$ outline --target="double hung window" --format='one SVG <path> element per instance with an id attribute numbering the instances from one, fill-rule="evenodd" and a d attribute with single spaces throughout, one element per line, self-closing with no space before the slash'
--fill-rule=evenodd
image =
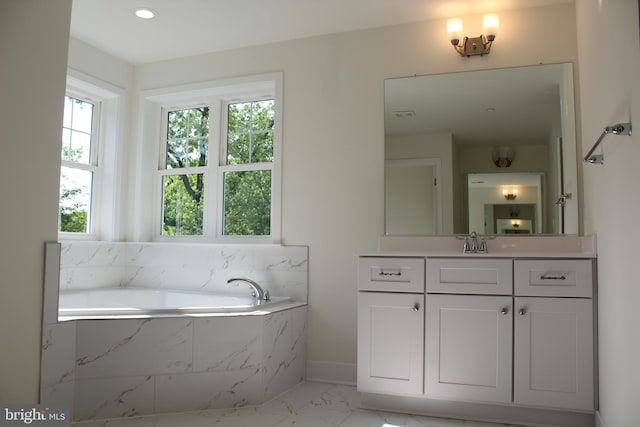
<path id="1" fill-rule="evenodd" d="M 68 93 L 64 101 L 64 114 L 62 140 L 59 217 L 59 231 L 66 233 L 80 233 L 87 234 L 92 232 L 92 223 L 95 215 L 92 209 L 95 178 L 98 170 L 97 155 L 97 134 L 100 103 L 84 99 L 80 96 Z"/>
<path id="2" fill-rule="evenodd" d="M 162 240 L 204 240 L 265 239 L 274 241 L 279 239 L 279 136 L 277 132 L 279 125 L 279 107 L 274 84 L 248 88 L 240 84 L 231 90 L 227 87 L 219 94 L 214 86 L 209 96 L 173 105 L 163 102 L 160 109 L 162 118 L 162 132 L 160 136 L 160 154 L 157 183 L 160 197 L 157 232 Z"/>

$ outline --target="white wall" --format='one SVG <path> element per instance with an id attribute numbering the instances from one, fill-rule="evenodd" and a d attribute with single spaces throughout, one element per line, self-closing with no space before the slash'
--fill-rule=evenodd
<path id="1" fill-rule="evenodd" d="M 2 206 L 0 210 L 0 223 L 2 227 L 2 246 L 0 263 L 0 403 L 37 403 L 39 394 L 40 353 L 43 285 L 44 241 L 57 239 L 57 222 L 62 120 L 71 6 L 71 0 L 4 0 L 0 5 L 0 105 L 0 174 Z"/>
<path id="2" fill-rule="evenodd" d="M 609 427 L 630 427 L 638 425 L 640 418 L 638 399 L 640 395 L 640 313 L 638 306 L 640 299 L 640 281 L 638 273 L 640 230 L 638 223 L 640 216 L 640 201 L 638 190 L 640 179 L 640 132 L 635 132 L 633 136 L 609 136 L 603 141 L 604 165 L 587 165 L 583 168 L 585 233 L 597 233 L 599 302 L 599 365 L 600 399 L 599 424 Z M 579 1 L 577 7 L 582 123 L 582 152 L 586 153 L 600 135 L 604 127 L 615 123 L 631 121 L 636 127 L 640 126 L 640 42 L 638 4 L 637 0 Z"/>
<path id="3" fill-rule="evenodd" d="M 466 58 L 456 54 L 447 39 L 444 20 L 339 34 L 204 55 L 139 66 L 135 71 L 136 91 L 244 75 L 276 71 L 284 71 L 283 200 L 283 239 L 286 244 L 308 245 L 310 265 L 309 324 L 309 360 L 352 365 L 356 360 L 356 258 L 359 253 L 376 251 L 378 236 L 383 233 L 384 183 L 383 80 L 391 77 L 560 62 L 576 62 L 575 6 L 570 3 L 558 6 L 500 13 L 501 29 L 489 56 Z M 481 30 L 481 16 L 465 17 L 465 27 L 471 35 Z"/>

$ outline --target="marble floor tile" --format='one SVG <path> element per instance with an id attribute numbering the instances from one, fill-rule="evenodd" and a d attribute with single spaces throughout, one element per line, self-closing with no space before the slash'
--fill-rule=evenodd
<path id="1" fill-rule="evenodd" d="M 307 382 L 300 384 L 283 394 L 260 406 L 156 415 L 73 423 L 72 427 L 524 427 L 519 426 L 419 416 L 360 409 L 360 399 L 355 387 L 332 384 Z"/>

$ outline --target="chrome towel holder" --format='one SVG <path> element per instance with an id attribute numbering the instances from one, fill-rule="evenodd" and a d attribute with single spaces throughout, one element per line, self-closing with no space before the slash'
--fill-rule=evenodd
<path id="1" fill-rule="evenodd" d="M 604 155 L 602 154 L 593 155 L 593 153 L 602 141 L 607 134 L 622 135 L 632 135 L 632 127 L 631 123 L 620 123 L 614 125 L 605 127 L 602 133 L 594 145 L 589 151 L 584 158 L 584 162 L 595 164 L 604 164 Z"/>

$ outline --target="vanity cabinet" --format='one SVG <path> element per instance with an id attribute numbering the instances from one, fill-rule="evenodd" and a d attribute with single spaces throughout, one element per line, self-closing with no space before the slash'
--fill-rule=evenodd
<path id="1" fill-rule="evenodd" d="M 533 259 L 497 257 L 360 257 L 358 271 L 358 390 L 367 393 L 410 396 L 419 399 L 494 404 L 553 410 L 592 412 L 594 408 L 594 259 Z"/>
<path id="2" fill-rule="evenodd" d="M 357 381 L 358 390 L 362 392 L 392 394 L 421 395 L 423 390 L 424 310 L 424 258 L 399 258 L 361 257 L 359 263 L 359 285 L 357 315 L 358 333 L 357 346 L 358 350 Z"/>
<path id="3" fill-rule="evenodd" d="M 578 410 L 594 410 L 593 343 L 592 260 L 530 260 L 449 258 L 445 259 L 427 259 L 425 384 L 426 396 L 446 399 L 509 403 L 532 406 Z M 446 293 L 452 290 L 463 289 L 465 294 Z M 510 275 L 513 264 L 513 281 Z M 493 296 L 503 292 L 505 296 Z"/>
<path id="4" fill-rule="evenodd" d="M 594 347 L 593 262 L 589 260 L 514 260 L 514 400 L 515 404 L 590 411 L 594 409 Z"/>
<path id="5" fill-rule="evenodd" d="M 510 296 L 491 296 L 428 294 L 426 300 L 426 347 L 425 362 L 426 377 L 425 396 L 447 399 L 500 402 L 507 402 L 511 401 L 512 367 L 512 301 Z"/>

